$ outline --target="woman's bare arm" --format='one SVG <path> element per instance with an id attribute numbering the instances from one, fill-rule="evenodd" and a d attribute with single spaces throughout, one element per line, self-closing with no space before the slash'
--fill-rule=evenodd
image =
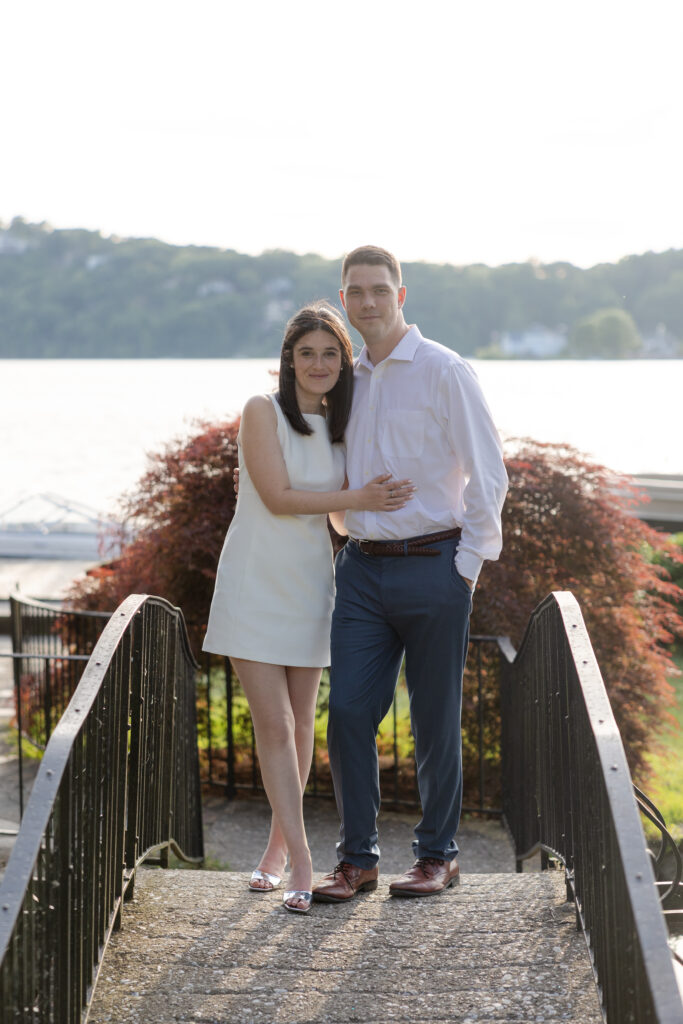
<path id="1" fill-rule="evenodd" d="M 241 426 L 242 452 L 249 475 L 260 497 L 270 512 L 277 515 L 298 514 L 319 514 L 341 512 L 347 509 L 359 509 L 379 511 L 393 511 L 401 508 L 411 499 L 415 489 L 409 480 L 393 481 L 389 473 L 379 476 L 360 489 L 342 489 L 326 492 L 296 490 L 291 487 L 283 455 L 277 436 L 277 415 L 268 396 L 259 395 L 249 399 L 243 411 Z"/>

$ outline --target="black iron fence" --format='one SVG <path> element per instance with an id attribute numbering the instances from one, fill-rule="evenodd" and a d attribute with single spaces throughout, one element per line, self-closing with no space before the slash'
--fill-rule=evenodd
<path id="1" fill-rule="evenodd" d="M 11 604 L 16 716 L 19 733 L 38 750 L 43 750 L 54 727 L 76 687 L 85 662 L 110 617 L 110 613 L 63 610 L 42 602 L 12 597 Z M 228 660 L 205 657 L 197 679 L 200 768 L 202 781 L 223 790 L 230 799 L 239 792 L 263 792 L 251 719 L 246 700 Z M 465 811 L 500 816 L 500 728 L 498 647 L 505 640 L 491 636 L 472 635 L 463 693 L 463 759 Z M 379 745 L 383 803 L 395 807 L 419 805 L 413 745 L 405 686 L 401 680 L 389 715 L 380 728 Z M 333 797 L 327 750 L 326 733 L 329 686 L 325 672 L 319 692 L 316 713 L 315 744 L 307 795 Z M 23 814 L 23 762 L 21 743 L 19 747 L 20 810 Z"/>
<path id="2" fill-rule="evenodd" d="M 239 792 L 263 792 L 254 734 L 246 699 L 228 660 L 205 656 L 198 685 L 198 704 L 201 774 L 204 781 L 223 790 L 230 799 Z M 500 816 L 500 771 L 499 647 L 507 643 L 502 637 L 474 635 L 470 638 L 470 651 L 463 691 L 463 737 L 464 811 Z M 413 738 L 410 728 L 407 691 L 401 678 L 390 712 L 380 728 L 378 741 L 383 806 L 419 806 Z M 307 790 L 309 796 L 333 797 L 333 791 L 327 751 L 326 730 L 330 683 L 324 673 L 319 692 L 316 710 L 314 751 Z"/>
<path id="3" fill-rule="evenodd" d="M 110 616 L 110 612 L 63 610 L 40 601 L 10 596 L 11 631 L 13 651 L 22 655 L 14 660 L 14 679 L 18 720 L 17 725 L 24 738 L 40 749 L 44 749 L 54 727 L 63 713 L 79 681 L 84 666 L 78 662 L 89 657 Z"/>
<path id="4" fill-rule="evenodd" d="M 24 740 L 43 750 L 52 728 L 74 690 L 85 662 L 112 613 L 68 610 L 29 598 L 10 598 L 17 719 Z M 239 791 L 262 792 L 262 786 L 253 730 L 247 703 L 228 660 L 206 656 L 197 677 L 199 743 L 201 780 L 233 796 Z M 500 816 L 500 705 L 501 663 L 513 661 L 516 652 L 506 637 L 472 635 L 463 692 L 463 731 L 466 810 Z M 418 797 L 405 687 L 400 681 L 397 696 L 379 734 L 384 803 L 415 806 Z M 326 728 L 329 686 L 324 672 L 316 710 L 316 741 L 307 793 L 314 796 L 332 795 L 326 748 Z M 658 866 L 666 855 L 681 860 L 658 812 L 641 793 L 640 808 L 665 835 L 657 860 Z"/>
<path id="5" fill-rule="evenodd" d="M 582 928 L 589 947 L 605 1016 L 609 1024 L 682 1024 L 683 1008 L 668 947 L 666 928 L 622 743 L 578 604 L 570 593 L 556 593 L 547 598 L 534 612 L 515 660 L 505 659 L 502 690 L 502 736 L 503 815 L 514 842 L 519 870 L 523 859 L 538 851 L 563 863 L 569 896 L 576 903 L 577 925 Z"/>
<path id="6" fill-rule="evenodd" d="M 164 864 L 170 848 L 181 858 L 201 862 L 203 854 L 195 710 L 195 669 L 181 612 L 163 600 L 133 594 L 116 611 L 97 642 L 72 698 L 51 734 L 0 889 L 0 1024 L 16 1022 L 76 1024 L 89 1000 L 109 935 L 120 924 L 123 900 L 132 896 L 136 868 L 142 860 L 157 852 Z"/>
<path id="7" fill-rule="evenodd" d="M 48 603 L 10 595 L 10 612 L 16 723 L 20 740 L 18 748 L 19 797 L 20 817 L 24 808 L 24 776 L 23 741 L 27 742 L 39 752 L 44 750 L 54 727 L 62 715 L 80 680 L 84 667 L 111 613 L 94 611 L 67 611 Z"/>

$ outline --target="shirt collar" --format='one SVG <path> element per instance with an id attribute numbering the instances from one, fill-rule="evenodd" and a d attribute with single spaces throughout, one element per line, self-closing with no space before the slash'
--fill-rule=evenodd
<path id="1" fill-rule="evenodd" d="M 417 325 L 413 324 L 395 347 L 383 362 L 393 360 L 411 362 L 419 346 L 423 339 Z M 357 359 L 356 366 L 365 368 L 372 372 L 375 366 L 370 359 L 367 347 L 364 345 Z"/>

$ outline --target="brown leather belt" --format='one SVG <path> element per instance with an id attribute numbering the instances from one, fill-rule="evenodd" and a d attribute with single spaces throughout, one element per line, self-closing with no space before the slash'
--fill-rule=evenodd
<path id="1" fill-rule="evenodd" d="M 440 550 L 427 545 L 459 537 L 462 529 L 458 527 L 452 529 L 402 540 L 384 541 L 362 540 L 352 540 L 363 554 L 375 556 L 433 556 L 440 555 Z"/>

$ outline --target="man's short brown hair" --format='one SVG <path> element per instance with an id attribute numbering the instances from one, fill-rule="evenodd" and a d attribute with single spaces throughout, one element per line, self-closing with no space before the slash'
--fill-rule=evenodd
<path id="1" fill-rule="evenodd" d="M 402 280 L 400 263 L 393 254 L 380 247 L 367 245 L 359 247 L 346 255 L 343 262 L 341 279 L 343 288 L 348 269 L 352 266 L 359 265 L 382 265 L 387 267 L 394 282 L 399 289 L 402 284 Z"/>

